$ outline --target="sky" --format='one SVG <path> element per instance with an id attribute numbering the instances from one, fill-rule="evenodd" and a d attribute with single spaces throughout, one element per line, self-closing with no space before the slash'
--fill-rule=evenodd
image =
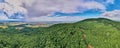
<path id="1" fill-rule="evenodd" d="M 37 22 L 44 21 L 78 21 L 89 18 L 108 18 L 114 20 L 120 20 L 120 0 L 0 0 L 0 20 L 7 20 L 22 21 L 32 21 L 32 22 L 36 21 L 34 22 L 39 21 Z"/>

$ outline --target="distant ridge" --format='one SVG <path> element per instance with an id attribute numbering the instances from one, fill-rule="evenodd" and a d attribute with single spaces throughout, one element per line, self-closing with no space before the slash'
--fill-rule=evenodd
<path id="1" fill-rule="evenodd" d="M 88 18 L 90 19 L 81 20 L 84 21 L 103 21 L 101 20 L 113 21 L 113 20 L 105 18 Z"/>
<path id="2" fill-rule="evenodd" d="M 109 21 L 114 22 L 118 22 L 110 19 L 104 18 L 88 18 L 90 19 L 85 19 L 81 21 L 75 22 L 77 23 L 90 21 L 94 21 L 103 22 L 108 22 Z"/>

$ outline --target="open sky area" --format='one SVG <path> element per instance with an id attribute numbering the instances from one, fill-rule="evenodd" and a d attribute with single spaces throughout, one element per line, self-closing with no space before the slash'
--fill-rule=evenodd
<path id="1" fill-rule="evenodd" d="M 1 21 L 5 20 L 12 21 L 10 20 L 15 21 L 32 21 L 32 22 L 36 21 L 40 22 L 41 21 L 78 21 L 89 18 L 99 18 L 99 17 L 112 19 L 113 20 L 120 20 L 120 0 L 0 0 L 0 19 Z"/>

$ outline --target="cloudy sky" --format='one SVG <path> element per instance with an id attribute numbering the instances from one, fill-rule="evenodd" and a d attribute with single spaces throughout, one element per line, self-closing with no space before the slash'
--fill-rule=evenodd
<path id="1" fill-rule="evenodd" d="M 17 21 L 15 20 L 19 21 L 17 20 L 22 21 L 77 21 L 82 20 L 88 18 L 96 18 L 100 17 L 109 18 L 115 20 L 120 20 L 120 0 L 0 0 L 0 20 L 13 20 Z"/>

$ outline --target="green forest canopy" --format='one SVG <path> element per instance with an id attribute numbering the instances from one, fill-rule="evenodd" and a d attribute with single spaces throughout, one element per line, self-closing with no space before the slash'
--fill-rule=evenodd
<path id="1" fill-rule="evenodd" d="M 25 27 L 24 29 L 20 30 L 15 29 L 14 27 L 10 27 L 6 29 L 2 29 L 1 27 L 0 32 L 0 48 L 120 48 L 120 37 L 119 39 L 120 35 L 120 22 L 113 21 L 108 19 L 102 18 L 98 18 L 96 19 L 87 19 L 79 22 L 73 23 L 57 24 L 49 27 L 39 28 L 29 28 Z"/>

